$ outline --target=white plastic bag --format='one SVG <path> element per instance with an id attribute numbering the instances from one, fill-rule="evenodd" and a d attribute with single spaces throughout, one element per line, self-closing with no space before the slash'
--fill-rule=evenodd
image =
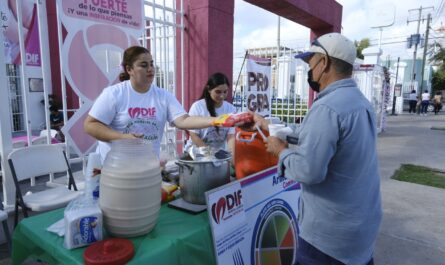
<path id="1" fill-rule="evenodd" d="M 102 213 L 97 202 L 85 196 L 81 196 L 70 202 L 64 212 L 65 231 L 64 248 L 71 249 L 88 245 L 103 239 L 103 222 Z"/>

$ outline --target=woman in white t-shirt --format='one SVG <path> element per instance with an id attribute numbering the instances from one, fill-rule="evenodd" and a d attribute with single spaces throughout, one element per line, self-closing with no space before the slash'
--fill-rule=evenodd
<path id="1" fill-rule="evenodd" d="M 425 116 L 427 115 L 428 110 L 428 106 L 430 102 L 430 93 L 429 95 L 428 90 L 425 90 L 423 94 L 422 92 L 421 99 L 421 114 Z"/>
<path id="2" fill-rule="evenodd" d="M 160 142 L 162 138 L 166 121 L 181 129 L 197 129 L 212 126 L 216 118 L 212 117 L 192 117 L 188 115 L 175 96 L 153 84 L 155 74 L 152 56 L 146 48 L 138 46 L 134 46 L 125 50 L 122 65 L 124 72 L 120 74 L 119 78 L 122 82 L 111 86 L 104 89 L 93 105 L 85 121 L 84 126 L 85 131 L 99 141 L 97 151 L 101 155 L 102 163 L 110 149 L 110 141 L 120 139 L 142 138 L 153 142 L 153 150 L 159 157 L 160 149 Z"/>
<path id="3" fill-rule="evenodd" d="M 192 116 L 207 116 L 216 117 L 223 114 L 231 114 L 236 112 L 236 108 L 230 103 L 225 100 L 230 86 L 228 78 L 223 73 L 216 73 L 211 75 L 204 88 L 200 99 L 192 104 L 189 113 Z M 216 127 L 209 127 L 204 129 L 194 130 L 189 130 L 191 140 L 187 143 L 186 148 L 190 147 L 193 144 L 199 147 L 204 146 L 208 146 L 215 150 L 224 149 L 230 152 L 234 151 L 234 138 L 235 128 Z"/>

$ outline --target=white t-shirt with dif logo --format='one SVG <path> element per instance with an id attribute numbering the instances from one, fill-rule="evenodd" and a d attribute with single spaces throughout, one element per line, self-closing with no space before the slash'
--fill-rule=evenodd
<path id="1" fill-rule="evenodd" d="M 204 129 L 194 130 L 189 130 L 195 133 L 203 140 L 205 144 L 215 149 L 226 149 L 226 139 L 229 134 L 235 134 L 235 128 L 218 127 L 218 131 L 215 127 L 209 127 Z M 205 116 L 209 117 L 210 115 L 206 105 L 205 99 L 201 99 L 193 103 L 190 109 L 189 114 L 191 116 Z M 214 108 L 217 116 L 224 114 L 232 114 L 236 112 L 236 109 L 233 105 L 226 101 L 225 100 L 220 108 Z M 186 145 L 185 149 L 192 145 L 192 141 L 190 139 Z"/>
<path id="2" fill-rule="evenodd" d="M 152 142 L 154 153 L 159 156 L 160 150 L 160 144 L 163 134 L 165 124 L 168 120 L 169 124 L 179 117 L 187 114 L 184 109 L 175 97 L 171 93 L 152 84 L 148 92 L 142 93 L 137 92 L 133 89 L 129 80 L 127 80 L 104 89 L 91 108 L 89 115 L 107 125 L 114 130 L 124 133 L 133 133 L 142 134 L 143 138 Z M 102 163 L 105 159 L 106 155 L 111 148 L 111 144 L 106 142 L 98 141 L 97 152 L 101 154 Z"/>

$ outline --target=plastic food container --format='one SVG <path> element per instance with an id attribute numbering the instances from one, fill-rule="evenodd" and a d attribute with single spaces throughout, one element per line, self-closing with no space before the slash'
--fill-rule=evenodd
<path id="1" fill-rule="evenodd" d="M 100 181 L 100 191 L 99 204 L 103 213 L 104 223 L 105 227 L 110 234 L 117 237 L 132 237 L 142 235 L 150 232 L 154 227 L 158 218 L 161 202 L 161 185 L 162 177 L 158 158 L 152 151 L 152 145 L 140 139 L 132 139 L 130 140 L 120 140 L 112 142 L 112 147 L 105 160 Z"/>
<path id="2" fill-rule="evenodd" d="M 245 131 L 239 128 L 236 128 L 235 155 L 234 161 L 236 178 L 240 179 L 268 168 L 277 165 L 278 161 L 278 158 L 267 152 L 263 138 L 258 131 Z M 268 132 L 264 131 L 265 137 L 269 136 Z"/>

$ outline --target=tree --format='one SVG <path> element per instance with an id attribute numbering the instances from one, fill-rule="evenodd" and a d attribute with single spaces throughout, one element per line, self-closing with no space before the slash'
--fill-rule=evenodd
<path id="1" fill-rule="evenodd" d="M 438 66 L 438 68 L 433 74 L 432 81 L 431 86 L 432 84 L 432 91 L 430 91 L 434 94 L 437 91 L 441 90 L 445 90 L 445 64 L 443 63 L 445 60 L 445 49 L 441 47 L 440 47 L 439 51 L 433 56 L 431 60 L 429 61 Z"/>
<path id="2" fill-rule="evenodd" d="M 366 48 L 370 46 L 370 42 L 369 38 L 365 38 L 359 41 L 354 41 L 354 43 L 357 49 L 357 57 L 361 59 L 364 59 L 364 57 L 362 53 L 362 51 Z"/>

